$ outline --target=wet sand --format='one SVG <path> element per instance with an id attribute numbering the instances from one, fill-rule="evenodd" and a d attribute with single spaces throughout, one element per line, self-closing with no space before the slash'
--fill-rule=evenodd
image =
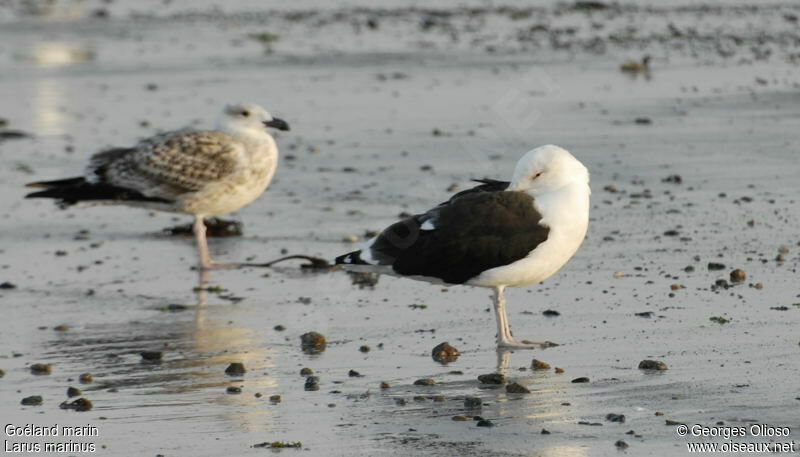
<path id="1" fill-rule="evenodd" d="M 798 135 L 797 7 L 779 2 L 769 8 L 717 2 L 705 7 L 630 5 L 618 10 L 583 11 L 556 6 L 525 9 L 408 8 L 326 9 L 310 16 L 275 6 L 267 13 L 245 2 L 228 12 L 177 3 L 156 15 L 143 16 L 124 4 L 85 4 L 82 8 L 32 15 L 4 5 L 0 10 L 0 119 L 35 137 L 1 141 L 0 280 L 16 287 L 0 290 L 5 323 L 0 334 L 0 412 L 9 424 L 94 424 L 103 455 L 259 455 L 270 451 L 252 445 L 271 441 L 302 442 L 303 455 L 512 455 L 545 456 L 618 455 L 617 440 L 624 440 L 633 455 L 684 455 L 688 440 L 664 423 L 789 426 L 797 441 L 800 298 L 798 287 Z M 244 237 L 211 240 L 212 254 L 220 260 L 263 262 L 291 253 L 331 258 L 359 246 L 343 240 L 385 227 L 402 213 L 424 210 L 479 177 L 507 179 L 519 155 L 539 144 L 556 143 L 572 151 L 592 171 L 592 215 L 587 240 L 566 268 L 542 284 L 508 291 L 510 322 L 517 337 L 558 342 L 559 347 L 509 354 L 507 377 L 532 389 L 528 395 L 479 384 L 476 377 L 498 369 L 488 289 L 443 287 L 383 276 L 373 288 L 357 286 L 341 271 L 306 272 L 294 261 L 273 268 L 210 272 L 210 292 L 199 292 L 193 240 L 162 234 L 163 228 L 188 221 L 186 217 L 105 206 L 60 211 L 47 201 L 24 201 L 25 182 L 77 174 L 91 152 L 195 121 L 209 126 L 220 104 L 255 101 L 291 124 L 293 131 L 278 136 L 282 163 L 268 192 L 233 217 L 244 222 Z M 58 409 L 69 386 L 79 387 L 95 406 L 89 413 Z M 329 340 L 325 352 L 309 355 L 300 349 L 300 334 L 318 330 Z M 431 360 L 430 349 L 447 340 L 463 354 L 447 366 Z M 650 77 L 620 73 L 621 63 L 652 55 Z M 496 424 L 490 429 L 450 419 L 455 415 L 481 416 Z M 301 368 L 313 368 L 321 389 L 305 392 Z M 654 373 L 636 368 L 642 359 L 662 360 L 670 369 Z M 243 362 L 248 372 L 240 378 L 224 374 L 230 362 Z M 729 273 L 737 267 L 747 272 L 744 283 L 730 285 Z M 565 372 L 530 370 L 533 357 Z M 161 363 L 142 362 L 141 351 L 162 351 Z M 51 375 L 32 375 L 33 363 L 53 364 Z M 21 398 L 42 395 L 42 406 L 21 406 Z M 465 396 L 481 397 L 481 409 L 464 408 Z M 625 415 L 624 424 L 606 420 L 608 413 Z M 263 32 L 279 36 L 266 50 Z M 434 386 L 413 385 L 419 378 L 434 378 Z M 79 384 L 78 375 L 90 372 L 92 384 Z"/>

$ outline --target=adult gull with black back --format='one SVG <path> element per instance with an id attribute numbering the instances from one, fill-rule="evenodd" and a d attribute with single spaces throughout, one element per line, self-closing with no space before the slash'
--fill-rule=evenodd
<path id="1" fill-rule="evenodd" d="M 522 349 L 540 347 L 545 344 L 513 339 L 508 322 L 504 292 L 505 287 L 530 285 L 543 281 L 558 271 L 575 254 L 585 237 L 588 225 L 590 200 L 589 173 L 586 167 L 565 149 L 550 144 L 528 151 L 517 163 L 510 182 L 480 179 L 481 185 L 458 193 L 447 201 L 425 212 L 395 223 L 367 242 L 364 248 L 338 257 L 335 262 L 355 271 L 369 271 L 413 278 L 441 284 L 463 284 L 494 289 L 494 307 L 497 323 L 497 348 Z"/>

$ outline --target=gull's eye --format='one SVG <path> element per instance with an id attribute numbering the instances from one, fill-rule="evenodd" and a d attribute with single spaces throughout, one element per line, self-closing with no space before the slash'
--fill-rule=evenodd
<path id="1" fill-rule="evenodd" d="M 240 112 L 240 116 L 241 115 L 244 117 L 249 117 L 250 113 L 249 111 L 245 110 L 244 110 Z"/>
<path id="2" fill-rule="evenodd" d="M 535 173 L 532 177 L 532 179 L 536 179 L 537 178 L 543 174 L 544 173 L 540 171 L 540 172 Z"/>

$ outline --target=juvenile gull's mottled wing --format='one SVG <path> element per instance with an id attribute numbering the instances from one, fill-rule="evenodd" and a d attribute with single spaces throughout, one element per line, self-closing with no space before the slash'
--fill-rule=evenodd
<path id="1" fill-rule="evenodd" d="M 426 212 L 393 224 L 372 240 L 367 248 L 337 258 L 337 263 L 375 265 L 390 265 L 393 271 L 400 275 L 432 277 L 453 284 L 463 283 L 489 269 L 510 264 L 525 257 L 549 236 L 549 228 L 541 223 L 542 217 L 535 208 L 533 198 L 523 192 L 504 192 L 479 186 L 454 196 L 448 201 Z M 502 187 L 494 182 L 483 185 Z"/>
<path id="2" fill-rule="evenodd" d="M 98 153 L 91 158 L 87 176 L 88 182 L 108 184 L 138 191 L 147 196 L 172 199 L 184 193 L 196 191 L 211 183 L 218 181 L 237 170 L 245 161 L 245 147 L 242 142 L 228 134 L 216 131 L 180 131 L 147 139 L 130 149 L 114 149 Z"/>

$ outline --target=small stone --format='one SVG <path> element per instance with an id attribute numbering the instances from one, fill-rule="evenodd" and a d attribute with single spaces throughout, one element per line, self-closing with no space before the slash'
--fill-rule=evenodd
<path id="1" fill-rule="evenodd" d="M 397 398 L 399 399 L 395 399 L 395 404 L 399 406 L 404 406 L 407 404 L 407 400 L 403 398 Z"/>
<path id="2" fill-rule="evenodd" d="M 23 398 L 20 403 L 23 405 L 28 406 L 37 406 L 42 404 L 43 402 L 43 397 L 38 395 L 33 395 L 35 396 L 31 396 Z"/>
<path id="3" fill-rule="evenodd" d="M 493 384 L 500 385 L 505 384 L 506 380 L 505 375 L 498 373 L 492 373 L 490 374 L 486 374 L 478 376 L 479 382 L 483 384 Z"/>
<path id="4" fill-rule="evenodd" d="M 615 444 L 616 447 L 622 449 L 628 448 L 630 446 L 623 440 L 618 440 Z"/>
<path id="5" fill-rule="evenodd" d="M 494 427 L 495 425 L 493 422 L 487 419 L 482 419 L 484 420 L 479 420 L 476 425 L 479 427 Z"/>
<path id="6" fill-rule="evenodd" d="M 5 281 L 7 282 L 4 282 L 0 283 L 0 290 L 9 290 L 16 289 L 17 286 L 15 284 Z"/>
<path id="7" fill-rule="evenodd" d="M 764 287 L 763 283 L 759 282 L 754 285 L 754 288 L 758 290 L 762 290 Z"/>
<path id="8" fill-rule="evenodd" d="M 672 284 L 670 287 L 671 290 L 676 291 L 681 289 L 682 287 L 681 285 L 677 284 Z"/>
<path id="9" fill-rule="evenodd" d="M 62 409 L 71 409 L 80 412 L 84 412 L 89 411 L 94 407 L 91 401 L 85 398 L 80 398 L 71 402 L 63 402 L 58 406 Z"/>
<path id="10" fill-rule="evenodd" d="M 454 421 L 469 421 L 472 419 L 470 418 L 465 416 L 457 415 L 455 416 L 453 416 L 452 419 Z"/>
<path id="11" fill-rule="evenodd" d="M 661 361 L 651 360 L 642 360 L 638 366 L 639 369 L 650 370 L 658 370 L 660 371 L 667 370 L 667 365 Z"/>
<path id="12" fill-rule="evenodd" d="M 67 392 L 66 392 L 68 397 L 73 398 L 71 397 L 76 397 L 82 395 L 82 391 L 79 389 L 75 387 L 68 387 Z"/>
<path id="13" fill-rule="evenodd" d="M 590 382 L 590 379 L 587 377 L 579 377 L 574 379 L 570 382 L 575 383 L 586 383 Z"/>
<path id="14" fill-rule="evenodd" d="M 358 371 L 354 370 L 350 369 L 352 370 L 349 370 L 348 375 L 350 377 L 364 377 Z"/>
<path id="15" fill-rule="evenodd" d="M 447 342 L 444 342 L 434 347 L 431 354 L 432 358 L 436 361 L 444 364 L 455 361 L 459 357 L 459 352 L 456 348 L 452 346 Z"/>
<path id="16" fill-rule="evenodd" d="M 441 403 L 445 402 L 445 397 L 441 395 L 437 395 L 432 397 L 432 400 L 437 403 Z"/>
<path id="17" fill-rule="evenodd" d="M 88 384 L 93 382 L 93 375 L 90 373 L 84 373 L 80 375 L 78 379 L 81 384 Z"/>
<path id="18" fill-rule="evenodd" d="M 275 403 L 280 403 L 282 400 L 282 396 L 280 395 L 271 395 L 269 398 L 270 402 Z"/>
<path id="19" fill-rule="evenodd" d="M 144 351 L 140 353 L 142 360 L 147 361 L 161 361 L 163 357 L 163 353 L 159 351 Z"/>
<path id="20" fill-rule="evenodd" d="M 431 386 L 436 384 L 436 381 L 430 378 L 423 378 L 416 380 L 413 385 L 427 386 Z"/>
<path id="21" fill-rule="evenodd" d="M 313 374 L 313 370 L 311 368 L 305 367 L 300 370 L 300 375 L 303 376 L 309 376 Z"/>
<path id="22" fill-rule="evenodd" d="M 610 422 L 614 422 L 623 423 L 625 422 L 625 416 L 621 414 L 610 413 L 606 415 L 606 419 Z"/>
<path id="23" fill-rule="evenodd" d="M 310 376 L 308 377 L 307 377 L 305 382 L 304 389 L 307 391 L 318 391 L 319 389 L 319 378 L 316 376 Z"/>
<path id="24" fill-rule="evenodd" d="M 226 393 L 231 394 L 241 394 L 242 390 L 242 388 L 237 386 L 230 386 L 226 388 Z"/>
<path id="25" fill-rule="evenodd" d="M 778 251 L 780 255 L 781 254 L 787 254 L 790 252 L 790 248 L 787 246 L 781 246 Z"/>
<path id="26" fill-rule="evenodd" d="M 240 362 L 233 362 L 225 369 L 225 373 L 230 376 L 241 376 L 245 374 L 246 370 L 244 364 Z"/>
<path id="27" fill-rule="evenodd" d="M 711 263 L 708 263 L 707 267 L 709 271 L 714 271 L 721 270 L 725 269 L 725 265 L 721 263 L 709 262 Z"/>
<path id="28" fill-rule="evenodd" d="M 258 392 L 257 391 L 254 395 L 255 398 L 260 398 L 264 395 L 262 393 Z"/>
<path id="29" fill-rule="evenodd" d="M 0 378 L 1 378 L 5 376 L 5 371 L 1 369 L 0 370 Z"/>
<path id="30" fill-rule="evenodd" d="M 665 425 L 682 425 L 682 422 L 678 421 L 671 420 L 667 419 L 666 421 L 665 419 Z"/>
<path id="31" fill-rule="evenodd" d="M 301 335 L 301 344 L 303 349 L 308 352 L 321 352 L 325 350 L 326 345 L 326 341 L 325 337 L 321 334 L 317 332 L 312 331 Z"/>
<path id="32" fill-rule="evenodd" d="M 535 370 L 545 370 L 550 369 L 550 365 L 545 362 L 541 361 L 537 359 L 533 359 L 532 361 L 531 368 Z"/>
<path id="33" fill-rule="evenodd" d="M 743 270 L 739 269 L 736 269 L 730 272 L 730 280 L 734 283 L 738 283 L 743 282 L 746 278 L 746 274 Z"/>
<path id="34" fill-rule="evenodd" d="M 531 393 L 531 391 L 526 387 L 516 382 L 506 385 L 506 391 L 509 393 Z"/>
<path id="35" fill-rule="evenodd" d="M 361 347 L 360 345 L 359 351 L 363 353 L 367 353 L 371 351 L 371 347 L 367 345 L 362 345 Z"/>
<path id="36" fill-rule="evenodd" d="M 60 324 L 62 325 L 55 326 L 53 329 L 56 331 L 65 332 L 69 330 L 70 328 L 70 327 L 64 324 Z"/>
<path id="37" fill-rule="evenodd" d="M 482 407 L 482 399 L 478 397 L 469 397 L 469 396 L 464 398 L 464 407 L 467 408 L 478 408 Z"/>
<path id="38" fill-rule="evenodd" d="M 272 328 L 276 331 L 283 331 L 287 328 L 283 325 L 279 325 L 281 324 L 275 326 Z"/>
<path id="39" fill-rule="evenodd" d="M 560 374 L 564 373 L 564 369 L 563 368 L 555 367 L 554 369 L 555 373 Z"/>
<path id="40" fill-rule="evenodd" d="M 383 389 L 389 389 L 391 387 L 389 383 L 384 381 L 380 383 L 380 388 Z"/>
<path id="41" fill-rule="evenodd" d="M 657 411 L 655 412 L 655 416 L 663 416 L 664 414 L 663 412 Z"/>
<path id="42" fill-rule="evenodd" d="M 552 310 L 549 309 L 542 312 L 543 315 L 549 317 L 555 317 L 560 316 L 560 312 L 553 310 Z"/>
<path id="43" fill-rule="evenodd" d="M 552 433 L 546 429 L 543 428 L 540 432 L 541 435 L 548 435 Z"/>
<path id="44" fill-rule="evenodd" d="M 30 366 L 30 370 L 32 374 L 37 375 L 48 375 L 52 373 L 52 366 L 49 364 L 41 364 L 37 363 Z"/>

